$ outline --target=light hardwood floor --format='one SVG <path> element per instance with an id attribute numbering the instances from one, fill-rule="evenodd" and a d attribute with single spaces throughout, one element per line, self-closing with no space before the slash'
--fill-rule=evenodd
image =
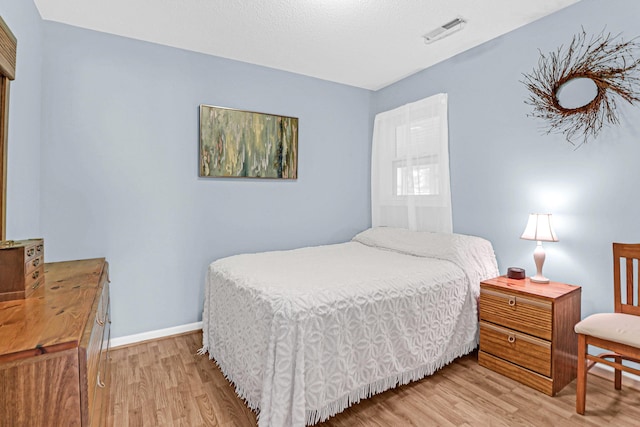
<path id="1" fill-rule="evenodd" d="M 640 391 L 624 387 L 620 392 L 614 390 L 612 382 L 589 374 L 587 394 L 587 411 L 585 417 L 575 414 L 575 381 L 552 398 L 477 365 L 477 355 L 473 353 L 458 360 L 429 377 L 364 400 L 318 426 L 323 427 L 370 426 L 622 426 L 640 426 Z M 111 350 L 108 426 L 211 426 L 240 427 L 256 425 L 256 417 L 236 394 L 213 361 L 196 353 L 201 346 L 201 333 L 197 332 L 148 342 Z"/>

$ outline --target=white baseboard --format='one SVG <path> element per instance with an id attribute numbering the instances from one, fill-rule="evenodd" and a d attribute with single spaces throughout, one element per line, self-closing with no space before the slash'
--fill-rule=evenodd
<path id="1" fill-rule="evenodd" d="M 114 348 L 141 342 L 170 336 L 198 330 L 202 329 L 202 321 L 198 322 L 157 330 L 121 337 L 114 338 L 110 340 L 110 347 Z"/>
<path id="2" fill-rule="evenodd" d="M 613 381 L 614 379 L 614 369 L 609 366 L 601 364 L 597 364 L 588 371 L 595 375 Z M 640 377 L 630 373 L 622 371 L 622 382 L 623 386 L 626 386 L 640 391 Z"/>

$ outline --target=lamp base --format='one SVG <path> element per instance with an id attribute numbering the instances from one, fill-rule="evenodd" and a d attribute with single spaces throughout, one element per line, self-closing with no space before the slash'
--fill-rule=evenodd
<path id="1" fill-rule="evenodd" d="M 530 279 L 531 282 L 546 284 L 550 282 L 550 280 L 542 275 L 536 274 L 535 276 L 531 276 Z"/>
<path id="2" fill-rule="evenodd" d="M 545 252 L 541 241 L 537 241 L 536 249 L 534 251 L 534 259 L 536 266 L 537 270 L 535 276 L 530 277 L 530 281 L 532 282 L 544 284 L 549 283 L 549 279 L 542 275 L 542 270 L 543 264 L 545 260 Z"/>

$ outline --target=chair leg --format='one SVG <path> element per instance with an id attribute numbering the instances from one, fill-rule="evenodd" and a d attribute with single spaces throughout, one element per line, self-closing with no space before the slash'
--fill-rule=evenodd
<path id="1" fill-rule="evenodd" d="M 581 334 L 578 334 L 578 348 L 577 375 L 576 398 L 576 412 L 579 414 L 584 415 L 585 411 L 586 397 L 586 382 L 587 378 L 586 359 L 587 347 L 585 335 Z"/>
<path id="2" fill-rule="evenodd" d="M 621 390 L 621 372 L 623 372 L 619 369 L 615 369 L 615 382 L 614 382 L 616 391 L 617 390 Z M 620 356 L 615 356 L 614 359 L 617 364 L 621 364 L 622 360 Z"/>

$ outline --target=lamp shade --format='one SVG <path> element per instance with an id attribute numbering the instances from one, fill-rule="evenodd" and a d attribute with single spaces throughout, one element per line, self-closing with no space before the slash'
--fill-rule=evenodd
<path id="1" fill-rule="evenodd" d="M 520 239 L 539 241 L 557 242 L 559 240 L 552 226 L 551 218 L 551 214 L 530 214 L 527 225 Z"/>

